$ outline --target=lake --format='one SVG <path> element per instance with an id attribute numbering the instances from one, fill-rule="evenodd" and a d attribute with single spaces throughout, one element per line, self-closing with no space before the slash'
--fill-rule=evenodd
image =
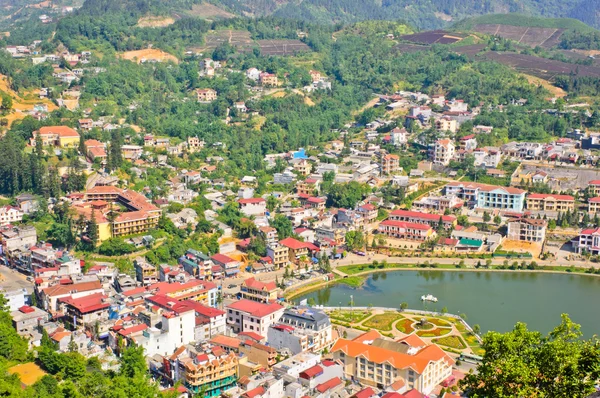
<path id="1" fill-rule="evenodd" d="M 523 272 L 474 272 L 417 270 L 419 271 L 393 271 L 371 274 L 361 288 L 355 289 L 342 284 L 338 284 L 295 298 L 296 302 L 303 298 L 314 298 L 318 304 L 333 306 L 348 306 L 352 294 L 355 306 L 375 306 L 399 308 L 401 302 L 407 302 L 410 309 L 423 309 L 439 311 L 445 306 L 451 314 L 466 314 L 468 324 L 479 324 L 483 332 L 490 330 L 504 332 L 512 329 L 515 323 L 520 321 L 527 323 L 529 328 L 547 333 L 560 323 L 560 313 L 568 313 L 574 322 L 581 324 L 583 333 L 587 337 L 600 333 L 600 318 L 597 307 L 600 302 L 600 278 L 582 275 Z M 437 303 L 422 302 L 419 297 L 430 293 L 439 299 Z"/>

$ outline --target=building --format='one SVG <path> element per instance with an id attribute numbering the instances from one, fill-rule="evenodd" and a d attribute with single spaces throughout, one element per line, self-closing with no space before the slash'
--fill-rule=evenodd
<path id="1" fill-rule="evenodd" d="M 439 213 L 443 214 L 446 209 L 452 210 L 461 206 L 462 202 L 457 196 L 453 195 L 447 195 L 443 196 L 427 196 L 413 202 L 412 208 L 419 211 L 430 211 Z"/>
<path id="2" fill-rule="evenodd" d="M 35 331 L 39 325 L 47 322 L 49 318 L 49 314 L 47 312 L 35 307 L 25 305 L 10 313 L 14 329 L 20 334 L 26 334 Z"/>
<path id="3" fill-rule="evenodd" d="M 289 250 L 287 246 L 282 245 L 276 244 L 267 246 L 267 256 L 271 258 L 273 265 L 276 269 L 285 267 L 289 264 L 290 260 Z"/>
<path id="4" fill-rule="evenodd" d="M 178 262 L 184 269 L 187 273 L 198 279 L 207 280 L 212 279 L 212 267 L 214 264 L 208 255 L 193 249 L 188 249 L 185 255 L 179 258 Z"/>
<path id="5" fill-rule="evenodd" d="M 199 302 L 207 306 L 216 307 L 217 303 L 218 289 L 217 285 L 212 282 L 192 279 L 185 282 L 160 282 L 146 287 L 146 291 L 154 293 L 156 295 L 163 295 L 171 299 L 179 301 L 189 300 Z"/>
<path id="6" fill-rule="evenodd" d="M 210 257 L 212 262 L 217 266 L 221 267 L 226 276 L 230 277 L 238 274 L 240 270 L 240 261 L 232 259 L 228 256 L 223 254 L 218 253 Z"/>
<path id="7" fill-rule="evenodd" d="M 292 307 L 285 310 L 278 323 L 271 326 L 268 331 L 267 338 L 268 344 L 280 351 L 288 351 L 295 355 L 304 351 L 318 352 L 330 348 L 333 343 L 332 330 L 332 326 L 328 315 L 323 311 L 315 308 L 303 306 Z"/>
<path id="8" fill-rule="evenodd" d="M 142 284 L 142 286 L 146 286 L 154 284 L 159 281 L 158 275 L 158 271 L 156 267 L 146 261 L 145 258 L 138 257 L 134 261 L 134 267 L 136 275 L 136 280 Z"/>
<path id="9" fill-rule="evenodd" d="M 66 284 L 59 284 L 42 289 L 39 295 L 40 301 L 46 311 L 55 312 L 58 308 L 57 303 L 59 299 L 70 297 L 72 299 L 76 299 L 100 293 L 104 293 L 104 290 L 100 281 L 96 279 L 95 281 Z"/>
<path id="10" fill-rule="evenodd" d="M 297 264 L 304 259 L 308 259 L 312 253 L 319 250 L 316 246 L 308 242 L 303 242 L 291 237 L 287 237 L 289 238 L 284 239 L 279 242 L 280 246 L 284 246 L 288 248 L 289 257 L 289 261 L 295 264 Z"/>
<path id="11" fill-rule="evenodd" d="M 600 213 L 600 197 L 595 197 L 588 199 L 588 212 L 592 214 Z"/>
<path id="12" fill-rule="evenodd" d="M 2 250 L 4 254 L 9 255 L 16 250 L 24 250 L 33 247 L 37 242 L 37 233 L 34 226 L 24 226 L 14 227 L 8 226 L 0 229 L 0 238 L 2 246 Z"/>
<path id="13" fill-rule="evenodd" d="M 573 248 L 580 254 L 586 252 L 592 255 L 596 255 L 600 254 L 600 226 L 595 228 L 582 229 L 579 235 L 579 238 L 572 240 Z"/>
<path id="14" fill-rule="evenodd" d="M 6 307 L 7 307 L 9 311 L 16 311 L 20 308 L 26 305 L 27 298 L 28 294 L 27 289 L 23 288 L 19 288 L 10 290 L 4 289 L 0 289 L 0 292 L 7 301 Z"/>
<path id="15" fill-rule="evenodd" d="M 436 235 L 435 231 L 428 225 L 424 224 L 389 220 L 389 219 L 380 223 L 378 230 L 378 232 L 389 237 L 401 239 L 423 241 L 432 238 Z"/>
<path id="16" fill-rule="evenodd" d="M 88 159 L 93 162 L 97 160 L 102 163 L 106 161 L 107 157 L 106 148 L 105 144 L 99 141 L 93 139 L 89 139 L 84 142 L 85 150 L 86 150 Z"/>
<path id="17" fill-rule="evenodd" d="M 275 228 L 268 226 L 264 226 L 259 228 L 259 232 L 262 236 L 264 239 L 267 246 L 273 245 L 277 243 L 278 241 L 278 236 L 277 231 Z"/>
<path id="18" fill-rule="evenodd" d="M 444 229 L 451 229 L 456 223 L 456 217 L 449 215 L 442 215 L 418 212 L 416 211 L 403 210 L 399 209 L 400 210 L 395 210 L 390 213 L 388 219 L 395 221 L 403 221 L 413 223 L 426 224 L 436 229 L 440 222 L 442 223 Z"/>
<path id="19" fill-rule="evenodd" d="M 263 216 L 266 214 L 267 210 L 266 204 L 266 200 L 262 198 L 251 198 L 247 199 L 239 199 L 238 202 L 240 206 L 240 211 L 247 216 Z"/>
<path id="20" fill-rule="evenodd" d="M 260 335 L 266 337 L 269 327 L 273 324 L 279 321 L 284 311 L 284 307 L 276 303 L 271 303 L 267 304 L 245 299 L 226 305 L 227 313 L 227 324 L 232 328 L 235 333 L 246 332 L 255 332 Z"/>
<path id="21" fill-rule="evenodd" d="M 422 339 L 415 335 L 410 335 L 398 341 L 393 341 L 382 338 L 378 332 L 372 330 L 352 340 L 338 339 L 332 348 L 333 358 L 343 364 L 345 376 L 363 384 L 380 388 L 402 381 L 408 390 L 414 389 L 423 394 L 428 394 L 439 384 L 452 374 L 453 359 L 435 344 L 427 345 Z"/>
<path id="22" fill-rule="evenodd" d="M 447 131 L 454 134 L 458 129 L 458 121 L 447 116 L 445 116 L 435 120 L 435 128 L 439 131 Z"/>
<path id="23" fill-rule="evenodd" d="M 529 194 L 526 198 L 526 206 L 528 210 L 537 211 L 545 211 L 560 212 L 573 211 L 575 207 L 575 200 L 573 196 L 569 195 L 543 194 Z"/>
<path id="24" fill-rule="evenodd" d="M 104 293 L 96 293 L 90 295 L 78 298 L 73 298 L 69 296 L 58 300 L 58 305 L 64 316 L 64 322 L 73 325 L 74 328 L 93 325 L 97 322 L 101 322 L 107 320 L 109 315 L 109 309 L 111 305 L 108 301 Z"/>
<path id="25" fill-rule="evenodd" d="M 434 164 L 443 166 L 447 166 L 454 157 L 455 153 L 455 146 L 451 139 L 441 139 L 436 141 L 434 145 L 432 158 Z"/>
<path id="26" fill-rule="evenodd" d="M 201 394 L 207 398 L 220 397 L 222 393 L 236 385 L 238 369 L 239 359 L 238 355 L 234 352 L 227 352 L 219 347 L 211 346 L 207 346 L 202 350 L 190 350 L 186 347 L 181 347 L 168 359 L 169 365 L 166 371 L 172 381 L 181 381 L 186 388 L 194 394 Z"/>
<path id="27" fill-rule="evenodd" d="M 391 174 L 400 170 L 399 161 L 399 156 L 394 154 L 386 154 L 388 155 L 383 155 L 381 158 L 381 165 L 382 173 L 387 174 Z"/>
<path id="28" fill-rule="evenodd" d="M 511 240 L 539 243 L 543 243 L 545 239 L 547 224 L 546 220 L 538 219 L 523 218 L 508 222 L 508 229 L 507 238 Z"/>
<path id="29" fill-rule="evenodd" d="M 253 277 L 247 279 L 241 284 L 240 288 L 241 298 L 247 299 L 255 301 L 267 303 L 276 301 L 279 293 L 279 289 L 273 281 L 267 283 L 261 282 L 257 280 Z"/>
<path id="30" fill-rule="evenodd" d="M 278 79 L 277 75 L 265 72 L 259 74 L 259 83 L 263 86 L 275 87 L 278 86 Z"/>
<path id="31" fill-rule="evenodd" d="M 494 210 L 501 210 L 518 212 L 522 212 L 524 208 L 526 191 L 516 188 L 475 183 L 451 182 L 445 186 L 444 190 L 446 195 L 454 195 L 472 204 L 478 208 Z"/>
<path id="32" fill-rule="evenodd" d="M 588 190 L 588 194 L 592 197 L 596 197 L 600 196 L 600 180 L 591 180 L 593 181 L 589 181 L 587 189 Z"/>
<path id="33" fill-rule="evenodd" d="M 195 319 L 195 311 L 184 303 L 178 303 L 169 310 L 161 310 L 158 322 L 144 330 L 141 335 L 131 337 L 132 342 L 144 348 L 145 355 L 149 357 L 157 354 L 162 355 L 171 355 L 180 346 L 194 341 L 196 324 Z"/>
<path id="34" fill-rule="evenodd" d="M 307 195 L 312 196 L 319 193 L 320 185 L 320 181 L 312 178 L 308 178 L 305 180 L 298 180 L 296 184 L 296 193 L 299 195 Z"/>
<path id="35" fill-rule="evenodd" d="M 0 207 L 0 226 L 3 226 L 11 224 L 22 221 L 23 216 L 24 214 L 19 208 L 8 205 Z"/>
<path id="36" fill-rule="evenodd" d="M 30 140 L 30 144 L 35 147 L 37 136 L 41 137 L 42 145 L 47 146 L 55 146 L 63 148 L 75 148 L 79 145 L 80 135 L 73 129 L 67 126 L 45 126 L 36 131 L 33 132 L 33 136 Z"/>
<path id="37" fill-rule="evenodd" d="M 460 148 L 463 149 L 468 152 L 475 150 L 477 147 L 477 141 L 475 137 L 475 134 L 471 134 L 460 138 Z"/>
<path id="38" fill-rule="evenodd" d="M 197 89 L 196 92 L 198 102 L 211 102 L 217 99 L 217 92 L 214 90 L 209 88 L 207 89 Z"/>

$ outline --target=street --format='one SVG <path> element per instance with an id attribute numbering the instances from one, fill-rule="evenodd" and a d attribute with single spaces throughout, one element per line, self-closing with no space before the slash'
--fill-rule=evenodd
<path id="1" fill-rule="evenodd" d="M 9 290 L 26 288 L 29 294 L 33 292 L 33 283 L 28 281 L 26 276 L 22 274 L 3 265 L 0 265 L 0 288 L 9 291 Z"/>

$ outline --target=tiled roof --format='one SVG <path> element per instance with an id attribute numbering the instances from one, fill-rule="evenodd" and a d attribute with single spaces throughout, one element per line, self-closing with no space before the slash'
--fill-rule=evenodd
<path id="1" fill-rule="evenodd" d="M 570 195 L 547 194 L 540 194 L 532 193 L 534 194 L 530 194 L 526 197 L 529 199 L 551 199 L 567 201 L 574 201 L 574 197 Z"/>
<path id="2" fill-rule="evenodd" d="M 399 209 L 391 212 L 390 215 L 393 216 L 421 219 L 431 221 L 439 221 L 440 217 L 445 222 L 453 222 L 456 220 L 456 216 L 426 213 L 415 211 L 403 210 Z"/>
<path id="3" fill-rule="evenodd" d="M 274 313 L 285 308 L 280 305 L 276 303 L 272 303 L 268 304 L 258 302 L 245 299 L 244 299 L 234 302 L 228 305 L 226 308 L 248 313 L 253 316 L 258 317 L 263 317 Z"/>
<path id="4" fill-rule="evenodd" d="M 277 287 L 274 281 L 269 282 L 267 283 L 261 282 L 257 280 L 253 277 L 252 277 L 245 280 L 242 285 L 253 289 L 260 290 L 272 291 L 277 289 Z"/>
<path id="5" fill-rule="evenodd" d="M 342 380 L 338 377 L 335 377 L 323 383 L 316 386 L 316 390 L 320 392 L 320 393 L 324 393 L 329 390 L 342 384 Z"/>
<path id="6" fill-rule="evenodd" d="M 406 229 L 413 229 L 426 231 L 431 229 L 430 225 L 409 222 L 390 220 L 386 220 L 382 222 L 381 221 L 380 225 L 387 226 L 396 227 Z"/>
<path id="7" fill-rule="evenodd" d="M 60 137 L 79 137 L 79 134 L 73 129 L 67 126 L 47 126 L 41 127 L 38 131 L 40 135 L 45 135 L 56 134 Z"/>

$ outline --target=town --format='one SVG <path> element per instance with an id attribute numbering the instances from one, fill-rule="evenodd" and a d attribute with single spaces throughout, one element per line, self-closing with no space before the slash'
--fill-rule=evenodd
<path id="1" fill-rule="evenodd" d="M 83 17 L 75 7 L 43 5 L 34 10 L 36 29 L 57 25 L 56 39 L 26 41 L 17 34 L 0 39 L 0 156 L 0 315 L 1 371 L 13 375 L 20 389 L 36 393 L 81 388 L 70 361 L 84 364 L 81 371 L 142 381 L 166 396 L 250 398 L 445 398 L 468 395 L 485 357 L 488 338 L 480 325 L 429 292 L 380 306 L 364 293 L 376 279 L 398 270 L 495 271 L 531 271 L 596 275 L 600 270 L 600 111 L 595 101 L 533 84 L 521 76 L 508 79 L 509 69 L 488 70 L 450 47 L 427 48 L 431 63 L 407 51 L 406 62 L 388 75 L 400 75 L 399 84 L 364 76 L 355 58 L 344 58 L 344 46 L 373 29 L 366 22 L 350 32 L 267 20 L 246 30 L 220 20 L 206 24 L 177 16 L 169 25 L 138 29 L 122 44 L 107 30 L 100 34 L 74 22 Z M 392 46 L 407 27 L 391 22 L 368 39 Z M 173 39 L 162 29 L 200 33 L 204 47 L 196 46 L 194 33 Z M 462 64 L 462 69 L 447 70 L 458 82 L 446 80 L 434 65 Z M 267 39 L 282 45 L 283 54 L 260 54 Z M 336 66 L 319 50 L 322 38 L 335 53 Z M 245 38 L 261 44 L 256 48 L 232 45 Z M 509 45 L 494 37 L 486 37 L 486 46 Z M 141 368 L 132 370 L 127 361 L 141 357 Z M 509 81 L 502 95 L 491 94 L 504 80 Z M 342 299 L 327 296 L 335 288 L 344 288 Z M 74 396 L 95 395 L 91 389 Z"/>

